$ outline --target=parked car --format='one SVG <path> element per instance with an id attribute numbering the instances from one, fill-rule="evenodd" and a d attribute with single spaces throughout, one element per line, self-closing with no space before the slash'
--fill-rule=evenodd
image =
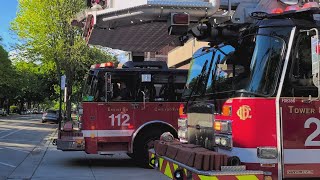
<path id="1" fill-rule="evenodd" d="M 7 111 L 4 109 L 0 109 L 0 115 L 2 116 L 6 116 L 7 115 Z"/>
<path id="2" fill-rule="evenodd" d="M 38 114 L 43 113 L 43 112 L 35 108 L 35 109 L 32 110 L 33 115 L 34 114 Z"/>
<path id="3" fill-rule="evenodd" d="M 43 114 L 42 119 L 42 123 L 49 121 L 53 122 L 58 123 L 58 112 L 55 110 L 48 110 L 44 113 Z"/>

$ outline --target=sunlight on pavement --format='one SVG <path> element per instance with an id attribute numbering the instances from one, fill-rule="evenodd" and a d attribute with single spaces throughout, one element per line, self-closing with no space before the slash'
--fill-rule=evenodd
<path id="1" fill-rule="evenodd" d="M 28 144 L 16 143 L 4 142 L 0 142 L 0 147 L 16 147 L 27 148 L 31 148 L 35 146 L 32 144 Z"/>

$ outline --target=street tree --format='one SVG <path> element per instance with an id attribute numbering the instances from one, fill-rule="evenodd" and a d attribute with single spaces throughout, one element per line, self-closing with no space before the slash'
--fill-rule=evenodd
<path id="1" fill-rule="evenodd" d="M 13 99 L 15 94 L 17 90 L 16 85 L 17 83 L 13 77 L 15 77 L 16 74 L 11 62 L 8 56 L 8 52 L 0 45 L 0 107 L 4 107 L 5 102 L 6 103 L 8 109 L 8 103 L 9 99 Z"/>
<path id="2" fill-rule="evenodd" d="M 31 105 L 38 106 L 40 102 L 42 102 L 46 99 L 50 97 L 54 92 L 53 86 L 56 81 L 52 78 L 52 74 L 48 71 L 44 65 L 40 64 L 36 64 L 32 62 L 19 61 L 14 64 L 17 73 L 16 78 L 18 82 L 18 86 L 19 90 L 17 94 L 16 98 L 20 103 L 20 110 L 22 110 L 24 103 L 27 102 L 30 109 Z"/>
<path id="3" fill-rule="evenodd" d="M 71 118 L 71 101 L 74 82 L 79 78 L 77 73 L 89 67 L 88 64 L 91 64 L 95 58 L 90 57 L 90 53 L 94 50 L 88 47 L 85 41 L 82 37 L 82 28 L 71 26 L 71 21 L 76 14 L 86 7 L 84 1 L 74 0 L 19 0 L 19 10 L 15 19 L 12 24 L 12 29 L 25 41 L 24 48 L 24 52 L 29 52 L 27 56 L 31 56 L 35 59 L 42 61 L 42 63 L 54 62 L 59 79 L 62 73 L 66 75 L 67 79 L 67 105 L 66 103 L 67 117 Z M 116 60 L 109 55 L 105 57 L 107 61 L 112 61 Z"/>

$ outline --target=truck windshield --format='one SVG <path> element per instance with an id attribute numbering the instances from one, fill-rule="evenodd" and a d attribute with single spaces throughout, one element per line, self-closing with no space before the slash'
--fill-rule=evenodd
<path id="1" fill-rule="evenodd" d="M 199 49 L 194 55 L 190 66 L 187 83 L 186 84 L 186 88 L 183 94 L 184 98 L 187 98 L 191 96 L 200 96 L 203 94 L 209 94 L 214 92 L 213 81 L 213 74 L 218 71 L 216 67 L 220 62 L 218 61 L 223 61 L 226 57 L 226 55 L 234 51 L 233 47 L 229 45 L 222 45 L 218 48 L 214 48 L 206 49 Z"/>
<path id="2" fill-rule="evenodd" d="M 94 77 L 94 75 L 90 73 L 86 78 L 85 81 L 83 88 L 82 100 L 85 101 L 92 101 L 94 100 L 95 92 L 96 94 L 97 85 L 97 81 L 98 81 L 96 77 L 95 75 Z"/>
<path id="3" fill-rule="evenodd" d="M 253 95 L 269 96 L 274 94 L 280 72 L 282 62 L 284 53 L 285 45 L 285 41 L 277 37 L 270 36 L 264 35 L 250 35 L 243 38 L 240 42 L 240 46 L 238 50 L 240 52 L 235 59 L 235 63 L 243 67 L 243 72 L 238 73 L 237 77 L 234 77 L 233 84 L 234 82 L 234 89 L 241 92 Z M 236 69 L 236 71 L 242 69 L 240 68 Z"/>
<path id="4" fill-rule="evenodd" d="M 191 62 L 190 71 L 189 69 L 188 79 L 186 84 L 186 88 L 184 94 L 185 97 L 189 97 L 191 95 L 198 95 L 202 92 L 205 87 L 205 78 L 209 72 L 209 70 L 213 55 L 213 51 L 203 54 L 197 56 L 196 54 L 195 54 L 192 61 Z"/>

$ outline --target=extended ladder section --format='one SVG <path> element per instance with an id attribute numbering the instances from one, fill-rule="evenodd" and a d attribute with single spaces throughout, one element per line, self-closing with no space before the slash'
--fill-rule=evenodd
<path id="1" fill-rule="evenodd" d="M 97 45 L 134 52 L 157 52 L 167 45 L 174 46 L 181 46 L 192 36 L 196 36 L 199 40 L 210 41 L 202 37 L 201 33 L 205 32 L 208 37 L 208 31 L 212 31 L 214 37 L 221 34 L 214 29 L 207 30 L 208 25 L 215 27 L 224 27 L 228 25 L 234 25 L 255 22 L 251 15 L 252 12 L 263 12 L 270 13 L 275 9 L 279 7 L 284 9 L 288 4 L 292 4 L 294 1 L 280 0 L 282 1 L 270 0 L 176 0 L 122 0 L 104 1 L 103 6 L 99 5 L 103 1 L 99 0 L 98 3 L 93 3 L 92 8 L 85 13 L 86 18 L 81 19 L 86 21 L 84 37 L 85 36 L 89 44 Z"/>

